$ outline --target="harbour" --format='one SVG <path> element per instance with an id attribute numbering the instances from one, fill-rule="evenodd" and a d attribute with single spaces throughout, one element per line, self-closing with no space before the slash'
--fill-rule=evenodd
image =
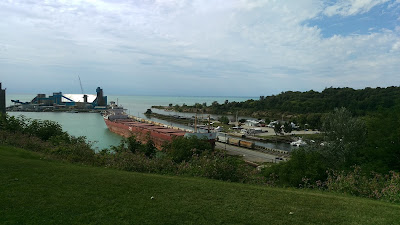
<path id="1" fill-rule="evenodd" d="M 22 115 L 28 118 L 44 120 L 51 120 L 59 123 L 65 131 L 75 136 L 86 136 L 88 141 L 92 143 L 93 147 L 96 151 L 113 146 L 118 145 L 122 139 L 122 137 L 109 131 L 106 126 L 100 113 L 79 113 L 57 112 L 8 112 L 9 115 L 14 116 Z M 187 97 L 165 96 L 121 96 L 109 95 L 108 100 L 116 101 L 125 108 L 128 114 L 138 118 L 147 119 L 144 113 L 145 113 L 147 109 L 154 105 L 167 105 L 171 103 L 182 104 L 194 104 L 198 102 L 204 102 L 211 103 L 214 101 L 224 102 L 227 98 L 230 101 L 244 101 L 250 98 L 248 97 Z M 25 94 L 21 95 L 13 94 L 8 94 L 6 97 L 6 105 L 10 106 L 13 104 L 10 99 L 19 99 L 22 101 L 30 101 L 34 95 Z M 152 122 L 165 124 L 169 126 L 185 130 L 192 130 L 192 127 L 166 121 L 155 118 L 151 118 Z M 283 143 L 260 143 L 256 145 L 264 146 L 265 148 L 287 150 L 291 146 Z M 163 110 L 152 109 L 159 113 L 173 114 L 173 112 L 166 112 Z M 184 115 L 186 114 L 179 113 L 179 115 Z"/>

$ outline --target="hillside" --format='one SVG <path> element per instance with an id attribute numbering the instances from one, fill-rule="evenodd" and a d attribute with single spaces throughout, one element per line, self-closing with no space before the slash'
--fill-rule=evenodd
<path id="1" fill-rule="evenodd" d="M 127 172 L 117 170 L 76 165 L 49 160 L 35 153 L 7 146 L 0 146 L 0 224 L 139 224 L 307 224 L 400 224 L 400 206 L 382 202 L 359 198 L 313 191 L 272 188 L 196 178 L 187 178 Z"/>
<path id="2" fill-rule="evenodd" d="M 230 102 L 227 100 L 222 105 L 215 101 L 210 105 L 197 103 L 192 106 L 184 105 L 180 106 L 178 105 L 166 107 L 158 106 L 153 106 L 156 108 L 186 112 L 197 112 L 226 115 L 227 114 L 243 116 L 250 116 L 263 118 L 267 117 L 271 119 L 279 119 L 283 116 L 287 116 L 309 114 L 316 114 L 317 117 L 322 113 L 330 112 L 337 108 L 345 107 L 355 115 L 362 116 L 380 109 L 390 109 L 400 104 L 398 100 L 400 97 L 400 87 L 392 86 L 391 87 L 381 88 L 380 87 L 374 88 L 355 89 L 351 88 L 326 88 L 320 92 L 311 90 L 303 92 L 297 91 L 287 91 L 276 95 L 266 96 L 262 96 L 257 100 L 252 99 L 242 102 Z M 308 123 L 313 121 L 307 121 Z"/>

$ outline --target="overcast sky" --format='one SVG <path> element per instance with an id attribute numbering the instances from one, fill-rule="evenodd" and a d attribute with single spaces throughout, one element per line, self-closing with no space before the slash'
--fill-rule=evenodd
<path id="1" fill-rule="evenodd" d="M 255 96 L 276 94 L 287 90 L 300 91 L 312 90 L 320 91 L 327 87 L 350 87 L 354 88 L 400 86 L 400 0 L 245 0 L 45 0 L 0 0 L 0 80 L 7 89 L 7 93 L 49 93 L 60 91 L 67 93 L 81 93 L 78 75 L 81 79 L 84 92 L 94 94 L 97 86 L 103 87 L 105 94 L 199 96 Z"/>

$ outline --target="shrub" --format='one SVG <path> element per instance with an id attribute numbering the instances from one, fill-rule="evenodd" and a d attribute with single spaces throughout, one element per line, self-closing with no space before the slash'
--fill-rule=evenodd
<path id="1" fill-rule="evenodd" d="M 263 169 L 264 176 L 268 179 L 279 185 L 296 187 L 300 187 L 304 183 L 304 179 L 310 180 L 313 183 L 317 181 L 323 181 L 327 177 L 326 172 L 326 166 L 322 156 L 319 152 L 315 151 L 311 151 L 304 148 L 300 148 L 292 152 L 291 159 L 288 161 L 273 165 L 270 167 Z M 272 176 L 273 180 L 271 180 Z"/>
<path id="2" fill-rule="evenodd" d="M 63 132 L 62 127 L 57 122 L 46 120 L 35 120 L 27 118 L 24 116 L 20 116 L 16 117 L 7 115 L 0 118 L 0 123 L 3 130 L 8 131 L 14 133 L 22 133 L 38 137 L 43 140 L 46 141 L 55 136 L 65 135 L 65 132 Z"/>
<path id="3" fill-rule="evenodd" d="M 239 158 L 231 156 L 228 156 L 219 152 L 215 154 L 207 154 L 200 156 L 196 156 L 192 159 L 191 163 L 191 167 L 189 171 L 186 171 L 192 175 L 204 177 L 214 179 L 235 182 L 244 182 L 248 180 L 249 176 L 249 171 L 254 169 L 245 164 L 245 162 Z"/>
<path id="4" fill-rule="evenodd" d="M 400 173 L 392 171 L 385 175 L 380 174 L 376 173 L 372 173 L 368 176 L 362 173 L 361 167 L 355 166 L 353 170 L 348 172 L 342 171 L 339 172 L 335 171 L 328 171 L 328 177 L 325 183 L 327 190 L 337 192 L 376 199 L 392 202 L 400 202 Z"/>
<path id="5" fill-rule="evenodd" d="M 203 152 L 212 150 L 212 147 L 210 143 L 206 140 L 199 139 L 195 136 L 192 136 L 187 138 L 183 137 L 179 137 L 175 138 L 172 142 L 168 144 L 164 147 L 164 151 L 166 151 L 169 157 L 170 156 L 173 160 L 173 161 L 178 163 L 184 161 L 189 161 L 192 157 L 194 155 L 199 155 Z"/>

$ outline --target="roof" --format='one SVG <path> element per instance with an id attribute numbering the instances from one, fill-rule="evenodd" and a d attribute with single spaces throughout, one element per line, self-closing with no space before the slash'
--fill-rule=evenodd
<path id="1" fill-rule="evenodd" d="M 85 95 L 83 94 L 64 94 L 62 95 L 74 101 L 75 102 L 84 102 L 83 96 Z M 87 94 L 87 100 L 90 104 L 91 103 L 98 97 L 95 95 L 91 94 Z M 69 99 L 62 98 L 62 101 L 65 102 L 72 102 L 68 100 Z"/>

